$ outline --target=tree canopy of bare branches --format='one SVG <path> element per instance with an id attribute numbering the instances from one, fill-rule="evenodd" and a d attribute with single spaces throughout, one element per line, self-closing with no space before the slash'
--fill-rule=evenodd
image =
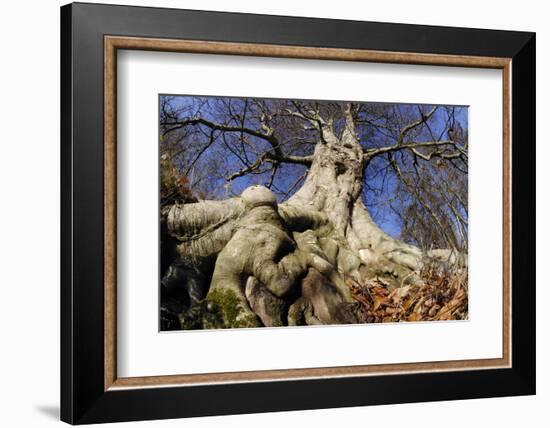
<path id="1" fill-rule="evenodd" d="M 467 252 L 468 232 L 468 132 L 466 107 L 429 105 L 216 97 L 161 96 L 160 103 L 161 194 L 168 195 L 161 202 L 169 235 L 178 241 L 179 255 L 185 259 L 216 259 L 207 278 L 213 284 L 206 288 L 211 301 L 219 291 L 232 287 L 246 313 L 258 317 L 250 296 L 266 295 L 245 290 L 265 290 L 288 311 L 288 295 L 295 295 L 301 283 L 301 299 L 306 294 L 303 277 L 312 269 L 321 274 L 341 295 L 338 301 L 346 302 L 349 297 L 341 278 L 382 271 L 401 281 L 419 268 L 425 258 L 437 255 L 455 259 Z M 243 259 L 241 269 L 249 280 L 237 284 L 225 285 L 228 274 L 221 265 L 224 251 L 243 229 L 243 220 L 252 208 L 259 213 L 258 207 L 264 207 L 263 215 L 247 220 L 246 228 L 253 222 L 266 225 L 255 229 L 257 236 L 269 228 L 273 236 L 264 239 L 264 244 L 273 239 L 276 251 L 263 257 L 261 272 L 247 266 L 255 261 Z M 186 228 L 201 236 L 189 242 L 173 231 Z M 217 216 L 210 213 L 216 203 L 223 214 Z M 203 241 L 209 232 L 217 234 L 215 239 Z M 243 250 L 242 241 L 237 241 L 235 249 Z M 301 316 L 309 310 L 304 302 Z M 333 312 L 327 319 L 339 318 Z M 265 267 L 274 262 L 272 270 Z"/>

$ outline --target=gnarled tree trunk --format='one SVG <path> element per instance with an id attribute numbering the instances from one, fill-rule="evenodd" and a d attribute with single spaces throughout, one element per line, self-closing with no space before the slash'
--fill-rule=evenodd
<path id="1" fill-rule="evenodd" d="M 357 279 L 367 275 L 384 277 L 397 286 L 414 278 L 414 272 L 421 264 L 422 252 L 417 248 L 396 240 L 385 233 L 373 222 L 361 200 L 364 163 L 368 161 L 350 125 L 338 138 L 326 124 L 322 130 L 323 140 L 317 144 L 306 180 L 301 188 L 286 203 L 278 205 L 272 192 L 263 186 L 251 186 L 238 198 L 220 202 L 207 201 L 171 207 L 167 213 L 168 233 L 178 240 L 177 248 L 181 260 L 196 264 L 208 259 L 214 259 L 210 284 L 204 284 L 205 301 L 197 300 L 193 303 L 202 305 L 202 326 L 206 328 L 270 326 L 293 324 L 311 324 L 352 323 L 356 321 L 354 301 L 345 280 L 349 277 Z"/>
<path id="2" fill-rule="evenodd" d="M 163 287 L 173 295 L 185 294 L 181 322 L 185 328 L 227 328 L 288 325 L 351 323 L 357 322 L 358 307 L 351 294 L 348 279 L 382 278 L 394 288 L 419 280 L 417 274 L 426 256 L 447 258 L 452 254 L 445 250 L 425 255 L 419 248 L 392 238 L 375 224 L 362 201 L 365 168 L 374 156 L 404 149 L 412 150 L 415 156 L 428 156 L 416 150 L 420 147 L 434 147 L 440 152 L 432 152 L 429 156 L 445 154 L 442 148 L 452 143 L 448 141 L 424 142 L 404 145 L 402 140 L 407 131 L 423 123 L 436 109 L 402 130 L 398 142 L 392 146 L 369 151 L 361 146 L 350 104 L 342 113 L 342 122 L 336 127 L 330 117 L 324 119 L 312 112 L 299 110 L 290 113 L 316 126 L 320 137 L 311 156 L 303 157 L 284 155 L 273 132 L 246 131 L 255 137 L 265 139 L 273 148 L 257 161 L 231 178 L 251 172 L 265 161 L 301 163 L 309 167 L 304 183 L 287 202 L 278 205 L 275 195 L 265 186 L 250 186 L 238 197 L 222 201 L 205 201 L 165 207 L 162 212 L 165 235 L 174 243 L 177 256 L 162 280 Z M 216 124 L 204 119 L 190 119 L 175 126 L 204 125 L 213 130 L 232 132 L 239 128 Z"/>

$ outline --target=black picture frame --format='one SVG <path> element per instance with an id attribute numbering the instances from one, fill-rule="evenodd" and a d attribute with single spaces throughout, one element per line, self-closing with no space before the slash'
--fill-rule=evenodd
<path id="1" fill-rule="evenodd" d="M 61 420 L 77 424 L 338 407 L 535 394 L 535 33 L 274 16 L 75 3 L 61 7 Z M 104 153 L 103 149 L 104 125 L 104 35 L 358 49 L 435 54 L 501 57 L 512 58 L 512 300 L 512 368 L 354 377 L 133 389 L 104 391 L 104 237 Z"/>

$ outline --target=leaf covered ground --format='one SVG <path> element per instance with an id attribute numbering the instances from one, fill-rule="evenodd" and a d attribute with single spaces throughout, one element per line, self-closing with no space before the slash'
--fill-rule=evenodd
<path id="1" fill-rule="evenodd" d="M 433 268 L 422 272 L 420 276 L 425 280 L 423 284 L 407 285 L 395 289 L 382 279 L 376 278 L 365 280 L 360 283 L 349 278 L 346 280 L 353 296 L 361 305 L 362 322 L 369 323 L 419 321 L 464 320 L 468 318 L 468 279 L 466 270 L 459 270 L 455 272 L 439 272 Z"/>

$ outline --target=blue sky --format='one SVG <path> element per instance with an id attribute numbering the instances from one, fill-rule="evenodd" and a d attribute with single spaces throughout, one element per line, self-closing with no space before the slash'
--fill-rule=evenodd
<path id="1" fill-rule="evenodd" d="M 390 174 L 376 173 L 380 166 L 373 163 L 365 173 L 365 178 L 371 187 L 380 189 L 363 191 L 363 201 L 380 227 L 392 236 L 398 236 L 400 232 L 400 225 L 397 217 L 388 204 L 395 189 L 397 179 Z M 237 171 L 244 167 L 243 160 L 229 149 L 230 145 L 225 144 L 218 136 L 215 142 L 204 151 L 196 162 L 189 175 L 202 171 L 213 161 L 217 162 L 224 171 L 223 177 L 228 173 Z M 212 121 L 219 121 L 221 112 L 216 104 L 217 100 L 229 100 L 219 97 L 207 97 L 176 95 L 170 95 L 169 108 L 182 111 L 181 116 L 198 115 Z M 250 185 L 259 184 L 265 185 L 270 179 L 270 172 L 256 175 L 246 175 L 235 179 L 228 184 L 224 179 L 213 180 L 209 188 L 209 197 L 221 199 L 239 194 Z M 282 165 L 273 180 L 273 189 L 279 200 L 283 200 L 286 193 L 291 187 L 306 171 L 306 167 L 301 165 Z M 446 130 L 448 116 L 443 107 L 438 109 L 430 121 L 430 135 L 418 136 L 423 140 L 437 138 Z M 368 144 L 378 146 L 388 145 L 388 139 L 382 130 L 373 132 L 369 130 Z M 468 130 L 468 107 L 456 107 L 454 117 L 463 129 Z M 431 106 L 404 104 L 384 104 L 393 107 L 396 114 L 405 113 L 418 108 L 427 111 Z M 204 139 L 203 146 L 208 140 L 206 135 L 194 137 L 194 143 L 201 147 L 200 138 Z M 243 105 L 245 99 L 233 98 L 230 101 L 238 107 Z M 207 106 L 202 105 L 199 112 L 198 105 L 205 100 L 209 101 Z M 191 142 L 184 139 L 178 144 L 185 144 Z M 303 148 L 306 152 L 313 149 L 309 146 Z M 262 141 L 254 141 L 259 145 L 266 143 Z M 254 123 L 250 122 L 247 126 L 253 127 Z M 364 103 L 372 106 L 378 103 Z M 160 98 L 161 102 L 165 96 L 161 94 Z M 254 161 L 252 154 L 250 161 Z M 294 191 L 301 186 L 297 185 Z"/>

